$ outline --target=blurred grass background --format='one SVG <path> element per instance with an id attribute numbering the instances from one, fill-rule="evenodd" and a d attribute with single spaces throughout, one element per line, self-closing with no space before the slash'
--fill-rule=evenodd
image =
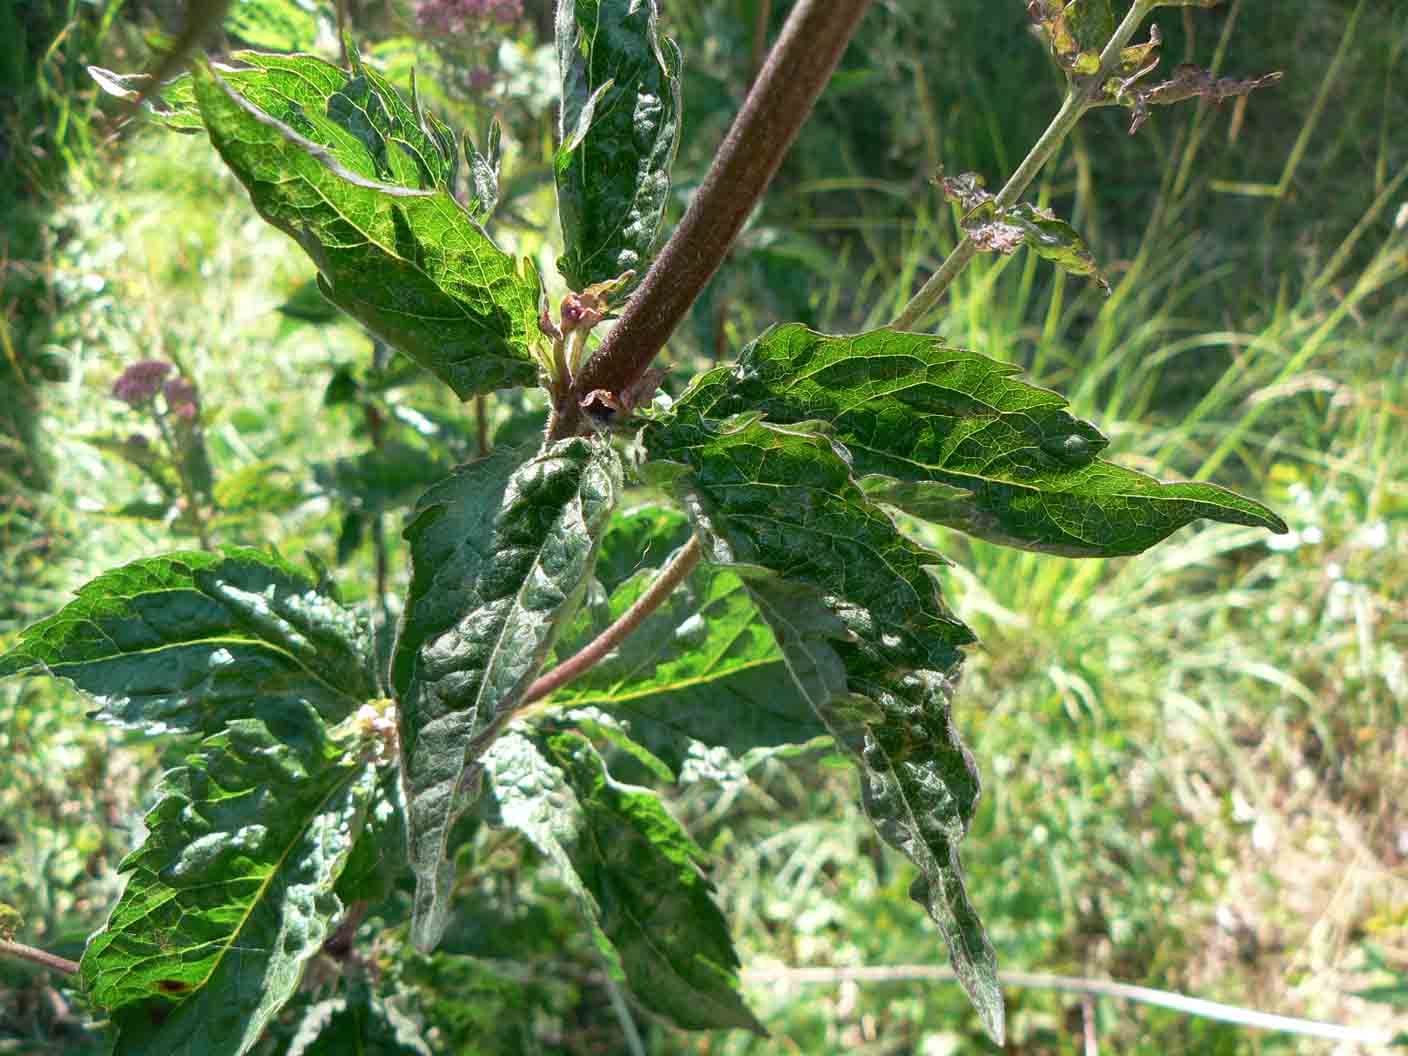
<path id="1" fill-rule="evenodd" d="M 1112 436 L 1113 457 L 1162 476 L 1210 477 L 1270 502 L 1294 529 L 1280 539 L 1234 527 L 1194 527 L 1138 559 L 1077 562 L 1006 550 L 934 530 L 930 540 L 958 563 L 946 580 L 956 609 L 980 633 L 954 713 L 985 775 L 985 796 L 965 851 L 971 886 L 1005 968 L 1126 980 L 1276 1012 L 1398 1031 L 1408 1029 L 1408 367 L 1402 338 L 1408 319 L 1408 92 L 1403 87 L 1408 9 L 1384 0 L 1233 1 L 1217 9 L 1159 11 L 1166 67 L 1185 59 L 1243 76 L 1284 69 L 1283 82 L 1243 103 L 1159 109 L 1134 138 L 1117 110 L 1090 115 L 1032 192 L 1083 230 L 1115 286 L 1111 298 L 1024 255 L 973 263 L 934 322 L 948 340 L 1024 366 Z M 312 273 L 306 258 L 259 219 L 203 139 L 117 127 L 81 71 L 87 61 L 131 71 L 149 62 L 149 32 L 174 29 L 180 5 L 22 1 L 1 14 L 0 148 L 0 639 L 49 612 L 103 567 L 195 542 L 175 524 L 114 514 L 143 490 L 142 477 L 83 438 L 122 436 L 143 424 L 107 393 L 125 364 L 169 358 L 200 385 L 206 444 L 224 490 L 215 538 L 323 556 L 353 601 L 374 596 L 375 548 L 348 540 L 346 497 L 305 467 L 365 453 L 369 421 L 356 405 L 323 406 L 337 371 L 365 378 L 371 344 L 352 326 L 295 327 L 278 309 Z M 953 246 L 956 219 L 928 180 L 937 169 L 979 172 L 998 187 L 1055 111 L 1061 87 L 1016 1 L 890 0 L 876 4 L 771 193 L 669 351 L 676 384 L 778 321 L 843 332 L 884 323 Z M 909 866 L 881 850 L 858 811 L 854 773 L 813 756 L 763 763 L 751 785 L 687 785 L 675 808 L 716 860 L 713 875 L 747 969 L 944 963 L 938 934 L 906 896 Z M 138 838 L 162 751 L 83 721 L 84 704 L 61 686 L 0 684 L 0 899 L 24 913 L 23 939 L 75 958 L 121 888 L 114 866 Z M 493 112 L 508 123 L 507 201 L 495 237 L 534 258 L 557 293 L 550 179 L 552 58 L 539 43 L 548 5 L 455 51 L 417 41 L 409 11 L 377 0 L 350 10 L 366 52 L 400 78 L 413 66 L 453 124 L 478 131 Z M 950 1053 L 991 1051 L 955 986 L 907 981 L 820 986 L 768 981 L 747 986 L 772 1039 L 685 1036 L 639 1020 L 649 1052 Z M 409 961 L 378 943 L 393 976 L 434 984 L 424 1003 L 444 1052 L 627 1052 L 603 993 L 563 979 L 491 971 Z M 682 209 L 790 5 L 759 0 L 669 0 L 663 18 L 686 54 L 686 124 L 674 198 Z M 1094 1019 L 1105 1052 L 1348 1053 L 1371 1050 L 1236 1028 L 1103 1000 Z M 0 1052 L 69 1052 L 97 1042 L 78 996 L 35 971 L 0 961 Z M 1068 995 L 1009 990 L 1012 1053 L 1083 1053 L 1081 1001 Z M 423 384 L 387 393 L 383 409 L 475 442 L 476 415 Z M 508 872 L 469 880 L 526 915 L 529 884 L 506 881 L 530 855 L 495 847 Z M 590 966 L 560 908 L 523 926 Z M 491 434 L 521 429 L 527 407 L 496 399 L 486 409 Z M 396 520 L 387 515 L 391 595 L 404 581 Z"/>

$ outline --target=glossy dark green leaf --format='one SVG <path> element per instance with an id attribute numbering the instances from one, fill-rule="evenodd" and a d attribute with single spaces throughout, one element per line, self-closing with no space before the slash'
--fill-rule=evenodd
<path id="1" fill-rule="evenodd" d="M 239 719 L 205 740 L 184 766 L 166 775 L 157 804 L 146 817 L 147 839 L 118 866 L 129 880 L 104 929 L 91 938 L 80 964 L 85 987 L 94 1003 L 108 1011 L 117 1028 L 116 1053 L 149 1056 L 198 1052 L 218 1056 L 244 1054 L 257 1042 L 267 1022 L 295 992 L 307 960 L 318 953 L 342 907 L 332 890 L 358 834 L 375 779 L 375 767 L 361 760 L 357 737 L 334 740 L 311 708 L 291 708 L 266 720 Z"/>
<path id="2" fill-rule="evenodd" d="M 944 606 L 931 570 L 943 563 L 943 558 L 906 538 L 851 479 L 851 467 L 826 436 L 802 426 L 780 426 L 745 417 L 721 423 L 700 418 L 694 408 L 708 402 L 695 388 L 675 405 L 674 414 L 646 424 L 641 437 L 651 459 L 686 465 L 688 473 L 676 483 L 696 506 L 695 527 L 716 533 L 705 548 L 717 562 L 762 568 L 782 578 L 813 588 L 841 609 L 862 611 L 890 641 L 896 664 L 944 670 L 959 659 L 958 647 L 973 642 L 973 634 Z"/>
<path id="3" fill-rule="evenodd" d="M 850 454 L 856 476 L 877 474 L 901 481 L 932 481 L 971 493 L 971 500 L 955 499 L 944 517 L 931 510 L 914 512 L 993 542 L 1064 555 L 1107 557 L 1139 553 L 1199 517 L 1285 532 L 1285 523 L 1264 505 L 1210 483 L 1165 482 L 1096 457 L 1109 441 L 1093 426 L 1069 415 L 1063 397 L 1016 379 L 1017 368 L 962 349 L 946 347 L 934 336 L 879 330 L 856 336 L 826 336 L 794 324 L 772 329 L 745 349 L 737 365 L 704 374 L 676 405 L 715 418 L 750 410 L 779 425 L 820 419 Z"/>
<path id="4" fill-rule="evenodd" d="M 20 672 L 49 672 L 71 680 L 100 704 L 99 718 L 148 732 L 213 733 L 233 719 L 311 706 L 329 722 L 340 721 L 377 694 L 370 655 L 370 632 L 363 621 L 317 588 L 307 575 L 281 559 L 253 549 L 229 549 L 222 553 L 186 552 L 141 560 L 108 572 L 81 588 L 64 609 L 24 631 L 12 651 L 0 658 L 0 676 Z"/>
<path id="5" fill-rule="evenodd" d="M 513 706 L 532 680 L 585 589 L 598 543 L 614 504 L 622 473 L 618 455 L 604 439 L 569 439 L 529 457 L 524 450 L 501 450 L 461 468 L 425 494 L 404 534 L 412 550 L 412 578 L 392 663 L 392 682 L 399 700 L 402 756 L 409 813 L 410 862 L 418 877 L 413 938 L 422 949 L 432 949 L 444 927 L 450 876 L 446 841 L 453 821 L 467 804 L 466 774 L 473 740 Z"/>
<path id="6" fill-rule="evenodd" d="M 374 992 L 364 983 L 356 983 L 343 995 L 313 1003 L 306 1011 L 283 1056 L 427 1056 L 432 1053 L 417 1024 L 396 1003 Z"/>
<path id="7" fill-rule="evenodd" d="M 978 914 L 967 895 L 958 847 L 971 822 L 979 793 L 978 771 L 950 718 L 950 701 L 957 664 L 943 672 L 896 670 L 882 637 L 850 612 L 838 620 L 829 601 L 785 581 L 754 575 L 747 581 L 760 608 L 781 643 L 796 684 L 837 741 L 854 758 L 861 773 L 862 802 L 881 839 L 907 856 L 919 870 L 909 892 L 941 928 L 956 975 L 995 1043 L 1003 1043 L 1005 1016 L 994 953 Z"/>
<path id="8" fill-rule="evenodd" d="M 627 735 L 678 775 L 696 742 L 743 757 L 752 750 L 802 744 L 827 733 L 793 686 L 781 653 L 738 577 L 718 566 L 700 565 L 612 654 L 553 696 L 554 705 L 595 708 L 621 722 Z M 557 646 L 560 659 L 572 655 L 629 609 L 659 575 L 656 568 L 644 568 L 628 579 L 595 611 L 584 606 Z"/>
<path id="9" fill-rule="evenodd" d="M 301 95 L 271 77 L 251 83 L 204 65 L 195 69 L 196 96 L 213 144 L 248 189 L 260 215 L 295 239 L 319 266 L 319 290 L 378 337 L 438 375 L 462 398 L 497 388 L 528 384 L 538 377 L 533 351 L 538 341 L 539 282 L 531 263 L 519 264 L 500 251 L 439 181 L 445 176 L 443 144 L 414 124 L 404 103 L 375 89 L 376 77 L 368 70 L 354 78 L 309 57 L 259 57 L 266 67 L 301 61 L 298 72 L 317 82 Z M 326 114 L 310 110 L 322 99 Z"/>
<path id="10" fill-rule="evenodd" d="M 681 110 L 678 47 L 658 33 L 656 0 L 563 0 L 558 4 L 556 34 L 562 85 L 560 148 L 555 164 L 559 209 L 566 247 L 557 265 L 574 291 L 634 270 L 641 278 L 651 261 L 668 195 L 670 175 L 679 136 Z"/>
<path id="11" fill-rule="evenodd" d="M 556 866 L 569 888 L 579 897 L 612 974 L 626 983 L 643 1006 L 688 1029 L 743 1028 L 765 1033 L 737 994 L 738 961 L 722 915 L 710 896 L 711 886 L 699 867 L 703 854 L 651 791 L 614 782 L 589 740 L 570 732 L 556 733 L 536 742 L 512 730 L 494 744 L 484 758 L 494 824 L 519 831 Z"/>

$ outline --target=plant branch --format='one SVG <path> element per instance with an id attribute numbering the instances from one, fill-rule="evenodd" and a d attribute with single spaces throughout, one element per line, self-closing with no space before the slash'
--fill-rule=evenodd
<path id="1" fill-rule="evenodd" d="M 664 569 L 647 591 L 617 620 L 577 654 L 535 680 L 515 706 L 501 710 L 489 724 L 474 737 L 466 749 L 466 757 L 476 761 L 493 743 L 510 723 L 538 710 L 530 707 L 592 668 L 644 621 L 697 565 L 702 557 L 702 550 L 697 537 L 693 537 Z M 460 791 L 464 789 L 475 773 L 471 767 L 462 776 Z"/>
<path id="2" fill-rule="evenodd" d="M 1117 68 L 1122 50 L 1157 3 L 1153 0 L 1136 0 L 1102 51 L 1100 71 L 1091 77 L 1071 82 L 1061 107 L 1044 132 L 993 200 L 999 210 L 1015 204 L 1044 166 L 1056 152 L 1087 110 L 1093 107 L 1100 88 Z M 941 266 L 889 324 L 893 329 L 906 330 L 914 328 L 938 303 L 948 288 L 977 252 L 970 237 L 965 235 L 949 254 Z"/>
<path id="3" fill-rule="evenodd" d="M 40 949 L 25 944 L 7 940 L 0 940 L 0 956 L 32 963 L 63 974 L 77 975 L 81 967 L 78 963 Z"/>
<path id="4" fill-rule="evenodd" d="M 169 452 L 191 517 L 195 524 L 201 548 L 208 551 L 212 549 L 205 518 L 205 511 L 188 472 L 185 448 L 177 442 L 163 413 L 153 407 L 152 414 Z"/>
<path id="5" fill-rule="evenodd" d="M 582 425 L 581 399 L 600 388 L 618 396 L 644 373 L 721 263 L 823 90 L 871 0 L 799 0 L 681 222 L 671 235 L 610 334 L 556 409 L 549 441 L 576 434 Z"/>
<path id="6" fill-rule="evenodd" d="M 519 704 L 528 705 L 549 695 L 595 666 L 643 622 L 698 565 L 703 551 L 695 536 L 662 571 L 644 594 L 619 618 L 579 652 L 533 682 Z"/>
<path id="7" fill-rule="evenodd" d="M 1388 1045 L 1392 1039 L 1389 1033 L 1264 1012 L 1131 984 L 1104 980 L 1013 971 L 999 972 L 1000 984 L 1009 987 L 1052 990 L 1102 997 L 1111 997 L 1170 1009 L 1184 1014 L 1231 1023 L 1247 1027 L 1370 1045 Z M 955 981 L 954 969 L 944 966 L 919 964 L 915 965 L 766 969 L 746 969 L 741 973 L 744 983 L 753 984 L 768 982 L 834 984 L 848 981 L 871 982 L 914 980 Z"/>

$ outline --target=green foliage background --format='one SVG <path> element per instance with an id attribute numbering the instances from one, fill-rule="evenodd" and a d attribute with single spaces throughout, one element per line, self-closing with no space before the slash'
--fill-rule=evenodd
<path id="1" fill-rule="evenodd" d="M 1262 497 L 1292 524 L 1283 541 L 1234 525 L 1187 530 L 1140 558 L 1077 562 L 1008 550 L 935 529 L 952 605 L 979 633 L 954 713 L 986 781 L 966 855 L 971 889 L 1005 968 L 1116 978 L 1287 1013 L 1405 1030 L 1402 1009 L 1350 995 L 1401 976 L 1408 939 L 1408 819 L 1400 795 L 1408 774 L 1408 374 L 1400 337 L 1408 312 L 1408 233 L 1394 223 L 1408 195 L 1408 96 L 1401 89 L 1408 13 L 1377 2 L 1296 1 L 1162 11 L 1166 61 L 1209 60 L 1227 32 L 1227 72 L 1288 74 L 1245 107 L 1163 109 L 1132 139 L 1123 112 L 1093 113 L 1042 179 L 1039 196 L 1084 232 L 1115 287 L 1111 298 L 1026 256 L 976 261 L 960 280 L 938 328 L 948 342 L 1024 366 L 1112 437 L 1110 456 L 1149 473 L 1216 478 Z M 52 477 L 6 481 L 0 505 L 0 638 L 44 615 L 105 566 L 191 544 L 157 523 L 116 516 L 142 482 L 81 439 L 134 426 L 106 391 L 125 363 L 172 358 L 202 386 L 211 456 L 227 492 L 218 537 L 336 560 L 346 521 L 335 487 L 303 482 L 306 465 L 364 454 L 366 421 L 354 406 L 321 404 L 334 369 L 365 377 L 368 342 L 354 327 L 293 328 L 277 310 L 309 276 L 305 258 L 260 220 L 205 144 L 153 131 L 109 140 L 75 71 L 86 61 L 135 70 L 148 56 L 134 20 L 101 33 L 103 10 L 83 3 L 40 13 L 74 27 L 53 52 L 31 47 L 11 63 L 6 148 L 25 172 L 24 221 L 43 234 L 4 258 L 6 364 L 57 363 L 42 402 L 0 380 L 0 412 L 43 408 L 6 453 L 49 447 Z M 757 218 L 668 353 L 680 379 L 737 351 L 775 321 L 849 333 L 884 322 L 954 241 L 954 216 L 928 179 L 939 163 L 1001 182 L 1057 107 L 1060 86 L 1017 4 L 902 0 L 876 5 Z M 742 958 L 747 999 L 775 1037 L 686 1038 L 637 1016 L 650 1051 L 981 1052 L 980 1030 L 956 986 L 912 981 L 803 985 L 748 976 L 787 966 L 943 964 L 943 949 L 906 892 L 913 870 L 883 852 L 858 813 L 853 773 L 815 751 L 753 760 L 751 784 L 722 775 L 681 783 L 671 807 L 712 860 L 711 875 Z M 525 841 L 485 830 L 460 868 L 461 912 L 436 958 L 421 958 L 373 912 L 358 942 L 394 984 L 423 984 L 411 1011 L 433 1025 L 432 1046 L 443 1052 L 619 1051 L 621 1029 L 572 900 Z M 0 699 L 0 898 L 25 916 L 19 937 L 75 958 L 117 897 L 116 863 L 136 842 L 164 751 L 85 721 L 83 702 L 56 685 L 3 683 Z M 788 4 L 678 0 L 665 17 L 685 56 L 683 141 L 669 208 L 676 217 L 742 97 L 752 71 L 760 19 L 775 32 Z M 481 129 L 492 109 L 507 117 L 506 251 L 533 257 L 555 293 L 549 106 L 531 28 L 499 45 L 499 89 L 489 105 L 443 95 L 456 124 Z M 79 995 L 29 969 L 0 961 L 0 1052 L 99 1051 Z M 1106 1002 L 1096 1009 L 1101 1043 L 1119 1052 L 1326 1052 L 1328 1047 Z M 1079 1052 L 1079 1002 L 1037 990 L 1008 992 L 1014 1052 Z M 367 58 L 400 79 L 416 61 L 423 90 L 459 61 L 415 43 L 369 4 Z M 392 394 L 394 406 L 442 424 L 470 450 L 473 412 L 423 386 Z M 366 601 L 376 574 L 371 547 L 344 551 L 347 600 Z M 527 408 L 492 402 L 490 432 L 509 443 Z M 280 513 L 237 501 L 254 484 L 283 489 Z"/>

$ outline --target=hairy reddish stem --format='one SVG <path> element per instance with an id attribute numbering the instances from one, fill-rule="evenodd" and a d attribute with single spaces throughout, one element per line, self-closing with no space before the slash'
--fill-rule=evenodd
<path id="1" fill-rule="evenodd" d="M 714 274 L 782 160 L 831 75 L 871 0 L 798 0 L 683 219 L 661 251 L 617 323 L 555 411 L 549 440 L 576 434 L 582 425 L 581 400 L 598 389 L 618 395 L 642 375 Z"/>
<path id="2" fill-rule="evenodd" d="M 703 554 L 697 537 L 691 539 L 646 591 L 621 617 L 578 653 L 534 681 L 521 701 L 521 705 L 527 705 L 545 697 L 590 670 L 643 622 L 697 566 Z"/>
<path id="3" fill-rule="evenodd" d="M 78 974 L 80 967 L 78 963 L 40 949 L 21 943 L 0 939 L 0 956 L 29 962 L 63 974 L 73 975 Z"/>

